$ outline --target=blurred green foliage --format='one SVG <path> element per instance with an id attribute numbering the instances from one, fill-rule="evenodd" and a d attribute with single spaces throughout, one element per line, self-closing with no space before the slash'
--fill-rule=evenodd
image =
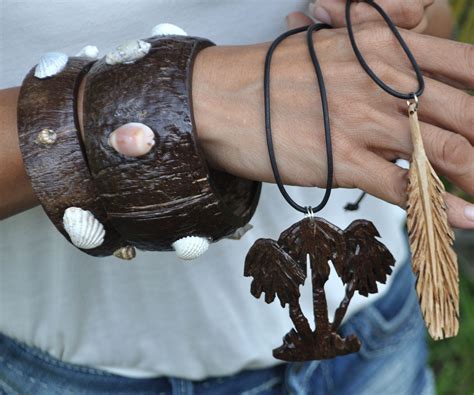
<path id="1" fill-rule="evenodd" d="M 469 43 L 474 44 L 474 2 L 471 0 L 452 0 L 451 2 L 454 15 L 456 19 L 457 23 L 457 39 L 460 41 Z"/>
<path id="2" fill-rule="evenodd" d="M 437 391 L 437 395 L 470 395 L 474 394 L 474 288 L 474 282 L 465 276 L 461 276 L 460 287 L 460 298 L 461 304 L 460 313 L 461 317 L 459 334 L 454 338 L 436 342 L 430 340 L 430 363 L 435 374 Z"/>
<path id="3" fill-rule="evenodd" d="M 471 272 L 474 265 L 472 261 L 474 254 L 474 231 L 466 231 L 469 238 L 472 234 L 472 242 L 465 243 L 458 251 L 461 272 L 460 281 L 460 330 L 457 337 L 439 342 L 430 341 L 430 362 L 435 374 L 437 391 L 437 395 L 474 395 L 474 278 L 467 271 L 463 273 L 462 268 L 470 268 Z M 457 22 L 456 29 L 456 36 L 457 40 L 474 44 L 474 0 L 452 0 L 451 5 Z M 448 183 L 447 187 L 452 193 L 472 201 L 472 198 Z"/>

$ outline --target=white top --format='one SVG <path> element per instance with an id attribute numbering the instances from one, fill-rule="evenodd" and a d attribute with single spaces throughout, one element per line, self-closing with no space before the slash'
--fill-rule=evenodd
<path id="1" fill-rule="evenodd" d="M 139 252 L 136 260 L 131 263 L 112 258 L 100 259 L 90 257 L 73 248 L 55 229 L 41 209 L 37 208 L 0 222 L 0 332 L 39 348 L 62 360 L 96 367 L 134 377 L 169 375 L 191 379 L 231 374 L 246 368 L 268 367 L 279 362 L 272 357 L 272 348 L 280 345 L 282 336 L 293 327 L 288 314 L 277 302 L 270 305 L 251 296 L 249 291 L 251 279 L 242 277 L 245 254 L 258 237 L 277 238 L 280 232 L 303 217 L 285 203 L 274 185 L 265 185 L 257 212 L 251 223 L 255 226 L 241 241 L 226 240 L 212 245 L 204 256 L 191 263 L 178 260 L 173 253 Z M 154 24 L 165 22 L 177 24 L 191 35 L 207 37 L 219 44 L 244 44 L 271 40 L 285 29 L 284 18 L 290 11 L 306 9 L 306 1 L 279 0 L 270 2 L 262 0 L 159 1 L 155 0 L 128 1 L 64 2 L 41 1 L 29 2 L 3 1 L 0 17 L 1 35 L 0 88 L 20 85 L 23 77 L 45 51 L 63 51 L 73 56 L 86 44 L 98 45 L 102 55 L 125 39 L 147 37 Z M 344 204 L 359 197 L 359 191 L 340 190 L 333 193 L 329 205 L 320 215 L 343 228 L 356 218 L 366 218 L 374 222 L 397 261 L 405 260 L 407 253 L 402 230 L 404 211 L 368 196 L 357 213 L 343 212 Z M 345 293 L 339 279 L 334 275 L 326 285 L 329 308 L 332 314 Z M 291 187 L 289 191 L 303 205 L 315 204 L 323 197 L 321 190 Z M 380 286 L 380 293 L 367 299 L 357 295 L 351 303 L 349 314 L 382 295 L 388 286 Z M 302 306 L 312 322 L 310 286 L 304 286 Z"/>

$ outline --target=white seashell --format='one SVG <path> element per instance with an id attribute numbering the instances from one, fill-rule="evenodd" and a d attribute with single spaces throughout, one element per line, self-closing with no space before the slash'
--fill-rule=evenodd
<path id="1" fill-rule="evenodd" d="M 35 77 L 42 79 L 56 75 L 64 69 L 68 61 L 68 57 L 66 54 L 57 52 L 50 52 L 43 55 L 35 68 Z"/>
<path id="2" fill-rule="evenodd" d="M 96 46 L 88 45 L 84 47 L 74 56 L 81 57 L 83 57 L 91 59 L 97 59 L 98 57 L 99 51 L 97 47 Z"/>
<path id="3" fill-rule="evenodd" d="M 210 244 L 209 240 L 206 238 L 195 236 L 188 236 L 175 241 L 172 245 L 178 257 L 184 260 L 192 260 L 197 258 L 206 252 Z"/>
<path id="4" fill-rule="evenodd" d="M 237 229 L 232 235 L 228 236 L 227 235 L 227 239 L 236 240 L 240 240 L 247 232 L 253 228 L 253 227 L 249 222 L 242 227 Z"/>
<path id="5" fill-rule="evenodd" d="M 75 207 L 66 208 L 63 218 L 63 224 L 66 231 L 70 237 L 72 243 L 77 247 L 81 249 L 93 249 L 103 244 L 105 235 L 105 231 L 104 227 L 94 216 L 90 211 Z"/>
<path id="6" fill-rule="evenodd" d="M 177 26 L 169 23 L 163 23 L 156 25 L 152 30 L 152 36 L 160 36 L 173 35 L 186 36 L 188 35 L 184 30 Z"/>
<path id="7" fill-rule="evenodd" d="M 151 44 L 142 40 L 130 40 L 125 42 L 119 46 L 113 51 L 107 54 L 105 59 L 107 64 L 112 65 L 124 63 L 127 64 L 132 63 L 141 58 L 145 56 L 149 51 Z"/>
<path id="8" fill-rule="evenodd" d="M 136 249 L 132 246 L 126 246 L 116 250 L 113 254 L 114 256 L 123 260 L 131 260 L 135 258 L 136 256 Z"/>

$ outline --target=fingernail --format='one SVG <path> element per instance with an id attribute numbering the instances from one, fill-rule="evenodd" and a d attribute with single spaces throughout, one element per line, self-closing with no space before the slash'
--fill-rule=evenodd
<path id="1" fill-rule="evenodd" d="M 310 16 L 314 16 L 315 9 L 316 5 L 315 3 L 309 3 L 308 8 L 308 12 Z"/>
<path id="2" fill-rule="evenodd" d="M 464 214 L 467 219 L 474 222 L 474 205 L 470 204 L 464 208 Z"/>
<path id="3" fill-rule="evenodd" d="M 327 10 L 322 7 L 318 5 L 317 5 L 314 10 L 313 14 L 316 19 L 323 23 L 325 23 L 331 25 L 332 23 L 331 18 Z"/>

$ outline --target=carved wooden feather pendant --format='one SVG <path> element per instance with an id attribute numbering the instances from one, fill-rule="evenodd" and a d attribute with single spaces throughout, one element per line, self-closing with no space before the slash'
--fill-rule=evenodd
<path id="1" fill-rule="evenodd" d="M 409 116 L 411 132 L 414 149 L 409 172 L 408 203 L 408 228 L 412 258 L 413 271 L 418 276 L 416 288 L 426 326 L 432 338 L 438 340 L 456 335 L 459 328 L 459 280 L 456 254 L 453 249 L 454 233 L 448 222 L 444 200 L 445 190 L 444 186 L 432 167 L 426 155 L 423 145 L 417 113 L 417 103 L 409 104 Z"/>

